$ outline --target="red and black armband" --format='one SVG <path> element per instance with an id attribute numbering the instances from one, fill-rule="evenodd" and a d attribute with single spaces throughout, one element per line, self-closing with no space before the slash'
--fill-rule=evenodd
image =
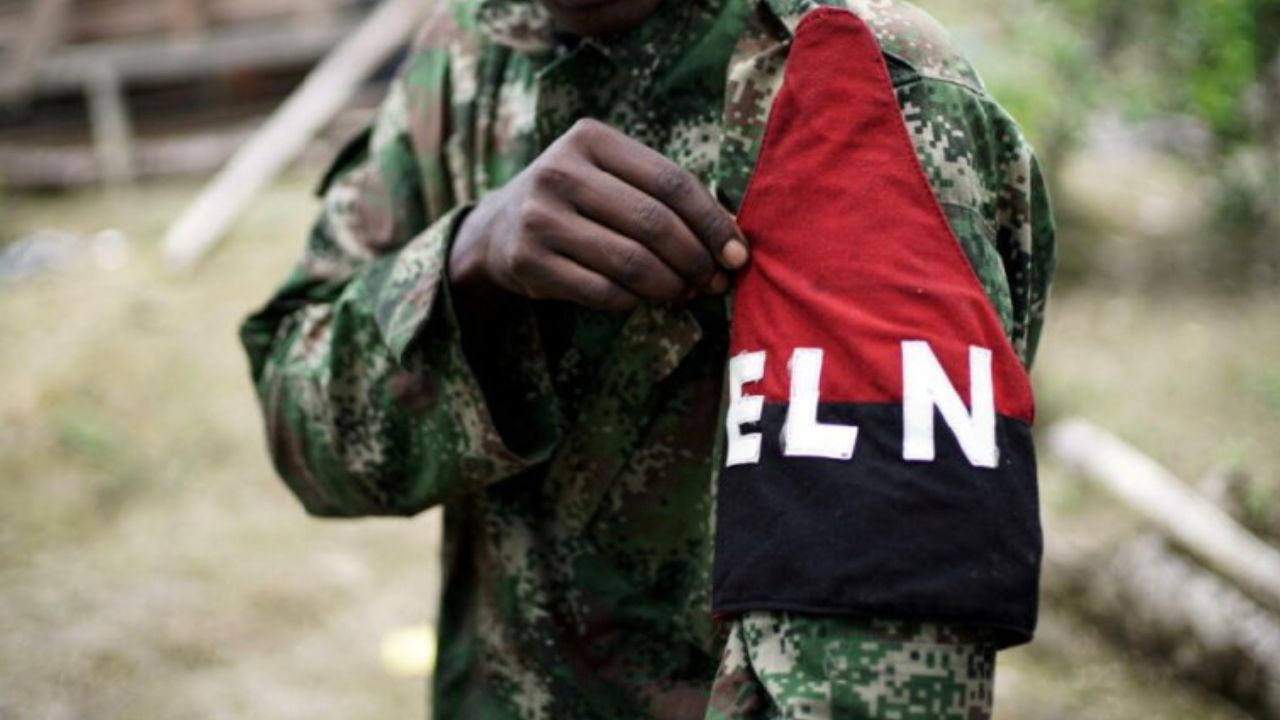
<path id="1" fill-rule="evenodd" d="M 752 263 L 742 276 L 735 296 L 724 463 L 718 485 L 714 609 L 718 614 L 769 610 L 952 622 L 991 628 L 1002 646 L 1029 641 L 1036 623 L 1041 536 L 1033 439 L 1034 402 L 1029 379 L 920 167 L 876 39 L 861 19 L 845 10 L 815 10 L 801 22 L 738 221 L 752 243 Z"/>

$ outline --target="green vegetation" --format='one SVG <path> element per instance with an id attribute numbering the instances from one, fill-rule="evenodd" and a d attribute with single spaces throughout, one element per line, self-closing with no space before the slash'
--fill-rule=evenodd
<path id="1" fill-rule="evenodd" d="M 974 58 L 995 95 L 1007 105 L 1039 148 L 1060 187 L 1072 157 L 1102 142 L 1107 153 L 1124 152 L 1117 162 L 1137 163 L 1144 173 L 1175 173 L 1187 178 L 1191 194 L 1172 201 L 1204 204 L 1203 221 L 1182 225 L 1180 233 L 1157 232 L 1141 255 L 1153 258 L 1158 271 L 1116 277 L 1115 267 L 1128 261 L 1110 242 L 1096 242 L 1096 236 L 1117 232 L 1078 208 L 1078 197 L 1058 195 L 1064 233 L 1064 260 L 1067 282 L 1089 281 L 1094 277 L 1147 284 L 1175 291 L 1193 283 L 1219 291 L 1246 292 L 1280 283 L 1280 211 L 1273 199 L 1280 195 L 1280 41 L 1280 0 L 1131 0 L 985 0 L 976 3 L 953 0 L 924 0 L 921 4 L 945 19 Z M 1118 228 L 1119 232 L 1142 241 L 1143 227 Z M 1173 263 L 1153 257 L 1172 245 Z M 1147 169 L 1154 156 L 1167 166 L 1162 170 Z"/>

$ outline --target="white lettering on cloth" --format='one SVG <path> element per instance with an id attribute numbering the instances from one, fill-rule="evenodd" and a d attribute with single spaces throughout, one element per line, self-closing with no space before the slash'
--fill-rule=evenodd
<path id="1" fill-rule="evenodd" d="M 790 400 L 788 412 L 783 431 L 783 454 L 787 457 L 803 457 L 848 460 L 852 458 L 855 450 L 858 431 L 857 427 L 832 424 L 825 424 L 817 422 L 817 415 L 820 398 L 820 386 L 824 354 L 821 348 L 799 348 L 794 351 L 789 367 L 791 376 Z"/>
<path id="2" fill-rule="evenodd" d="M 729 391 L 730 395 L 726 423 L 727 434 L 726 465 L 730 467 L 758 463 L 760 459 L 762 438 L 759 433 L 743 434 L 742 425 L 760 421 L 763 411 L 764 397 L 756 395 L 745 395 L 743 391 L 744 385 L 760 381 L 764 377 L 766 352 L 761 351 L 738 354 L 729 361 Z"/>
<path id="3" fill-rule="evenodd" d="M 935 416 L 940 415 L 971 465 L 982 468 L 997 468 L 999 455 L 996 439 L 996 414 L 994 398 L 993 353 L 988 349 L 971 345 L 969 349 L 970 397 L 967 407 L 928 342 L 906 340 L 901 344 L 903 392 L 903 460 L 910 462 L 936 462 Z M 796 348 L 789 365 L 791 383 L 788 409 L 780 441 L 784 457 L 850 460 L 856 451 L 859 427 L 817 422 L 825 351 L 819 348 Z M 744 386 L 763 380 L 768 356 L 763 350 L 738 354 L 729 362 L 729 399 L 727 415 L 726 466 L 731 467 L 759 463 L 762 449 L 762 434 L 741 432 L 744 425 L 761 422 L 765 397 L 745 394 Z"/>
<path id="4" fill-rule="evenodd" d="M 966 406 L 928 343 L 921 341 L 904 341 L 902 345 L 903 379 L 904 460 L 932 462 L 936 459 L 934 419 L 936 409 L 957 440 L 968 461 L 976 467 L 995 468 L 998 464 L 998 451 L 996 441 L 996 421 L 992 369 L 992 351 L 972 345 L 969 350 L 970 392 L 970 407 Z"/>

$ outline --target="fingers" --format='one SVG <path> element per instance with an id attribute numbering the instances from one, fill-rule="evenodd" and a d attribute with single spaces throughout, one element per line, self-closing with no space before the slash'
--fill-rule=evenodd
<path id="1" fill-rule="evenodd" d="M 531 297 L 563 300 L 593 308 L 620 311 L 635 307 L 640 301 L 677 302 L 691 298 L 699 290 L 726 292 L 730 278 L 721 267 L 738 268 L 747 261 L 746 245 L 735 222 L 695 177 L 653 150 L 600 123 L 584 120 L 563 136 L 511 185 L 514 196 L 500 203 L 486 227 L 486 276 L 501 288 Z"/>
<path id="2" fill-rule="evenodd" d="M 593 161 L 603 170 L 659 201 L 676 213 L 721 264 L 731 269 L 738 269 L 746 263 L 749 255 L 745 239 L 733 218 L 717 201 L 696 177 L 659 153 L 618 131 L 596 121 L 582 121 L 572 131 L 581 135 Z"/>
<path id="3" fill-rule="evenodd" d="M 679 216 L 666 205 L 604 171 L 592 169 L 582 183 L 576 185 L 570 200 L 582 215 L 648 248 L 691 287 L 711 290 L 727 285 L 728 280 L 704 243 L 693 233 Z"/>
<path id="4" fill-rule="evenodd" d="M 546 256 L 537 269 L 530 272 L 530 279 L 539 286 L 539 291 L 530 293 L 532 297 L 560 300 L 593 309 L 618 313 L 630 311 L 639 305 L 641 298 L 604 275 L 584 267 L 570 258 L 557 255 Z"/>
<path id="5" fill-rule="evenodd" d="M 676 302 L 686 298 L 692 286 L 645 245 L 581 216 L 575 216 L 565 220 L 561 229 L 552 238 L 549 249 L 605 277 L 643 299 L 655 302 Z"/>

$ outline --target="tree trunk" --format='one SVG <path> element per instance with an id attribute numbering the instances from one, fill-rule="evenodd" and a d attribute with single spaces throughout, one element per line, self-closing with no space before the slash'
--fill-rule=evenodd
<path id="1" fill-rule="evenodd" d="M 1148 520 L 1163 534 L 1215 572 L 1230 580 L 1272 611 L 1280 611 L 1280 553 L 1243 527 L 1213 503 L 1149 458 L 1106 431 L 1083 420 L 1075 419 L 1062 422 L 1049 429 L 1049 448 L 1057 457 L 1112 494 Z"/>
<path id="2" fill-rule="evenodd" d="M 1060 543 L 1048 546 L 1044 591 L 1132 649 L 1171 665 L 1182 675 L 1234 701 L 1262 717 L 1280 720 L 1280 621 L 1233 586 L 1170 549 L 1162 539 L 1152 534 L 1124 543 L 1120 548 L 1089 551 Z"/>

